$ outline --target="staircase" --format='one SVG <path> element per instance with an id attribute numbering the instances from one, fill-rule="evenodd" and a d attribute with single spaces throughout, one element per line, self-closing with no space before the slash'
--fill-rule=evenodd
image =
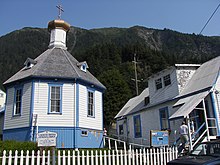
<path id="1" fill-rule="evenodd" d="M 209 141 L 216 139 L 217 133 L 217 126 L 216 119 L 214 118 L 207 118 L 207 121 L 202 124 L 201 125 L 195 132 L 190 131 L 192 130 L 188 130 L 193 133 L 191 133 L 189 136 L 189 140 L 188 142 L 189 150 L 185 152 L 180 141 L 180 138 L 178 138 L 174 144 L 177 146 L 179 146 L 178 149 L 179 153 L 185 153 L 189 151 L 193 150 L 196 145 L 202 142 Z"/>

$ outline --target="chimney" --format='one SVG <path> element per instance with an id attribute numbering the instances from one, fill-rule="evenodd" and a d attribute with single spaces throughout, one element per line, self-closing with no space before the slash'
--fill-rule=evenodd
<path id="1" fill-rule="evenodd" d="M 60 20 L 61 19 L 57 20 L 54 20 L 49 22 L 48 25 L 48 30 L 50 33 L 50 39 L 49 48 L 51 48 L 55 47 L 60 48 L 67 49 L 66 44 L 66 34 L 69 30 L 70 29 L 70 25 L 66 22 L 64 20 Z"/>

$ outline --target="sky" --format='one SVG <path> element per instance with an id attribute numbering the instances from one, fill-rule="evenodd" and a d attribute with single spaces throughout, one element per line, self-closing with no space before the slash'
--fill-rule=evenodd
<path id="1" fill-rule="evenodd" d="M 64 11 L 60 17 L 72 26 L 88 29 L 111 27 L 115 27 L 128 28 L 137 25 L 147 27 L 147 28 L 162 29 L 166 28 L 180 32 L 192 34 L 192 33 L 199 34 L 205 24 L 219 4 L 220 0 L 1 0 L 0 3 L 1 8 L 0 11 L 0 36 L 6 35 L 7 33 L 27 27 L 33 27 L 46 28 L 49 21 L 53 20 L 58 18 L 58 10 L 55 5 L 62 5 Z M 220 36 L 220 7 L 202 33 L 202 35 L 209 36 Z"/>

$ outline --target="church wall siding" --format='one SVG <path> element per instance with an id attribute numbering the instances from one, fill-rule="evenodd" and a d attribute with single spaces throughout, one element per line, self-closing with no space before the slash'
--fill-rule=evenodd
<path id="1" fill-rule="evenodd" d="M 14 106 L 15 88 L 9 88 L 7 92 L 7 99 L 5 115 L 4 128 L 5 129 L 11 129 L 16 128 L 29 127 L 30 125 L 30 118 L 31 100 L 31 89 L 32 91 L 31 85 L 32 87 L 31 83 L 27 83 L 23 85 L 22 86 L 22 100 L 21 111 L 21 115 L 17 116 L 13 116 Z"/>
<path id="2" fill-rule="evenodd" d="M 88 103 L 88 89 L 86 86 L 80 85 L 79 85 L 79 127 L 96 129 L 98 130 L 102 130 L 103 125 L 102 120 L 103 113 L 102 102 L 102 93 L 93 89 L 90 89 L 94 91 L 94 117 L 89 117 L 87 114 L 88 107 L 87 109 Z"/>
<path id="3" fill-rule="evenodd" d="M 42 82 L 36 82 L 35 85 L 34 95 L 34 99 L 33 114 L 37 114 L 38 115 L 38 119 L 37 119 L 39 127 L 40 126 L 59 126 L 59 127 L 63 126 L 70 127 L 74 126 L 75 112 L 75 85 L 70 83 L 68 83 L 62 84 L 62 113 L 60 114 L 50 114 L 48 113 L 49 93 L 49 87 L 48 83 Z"/>

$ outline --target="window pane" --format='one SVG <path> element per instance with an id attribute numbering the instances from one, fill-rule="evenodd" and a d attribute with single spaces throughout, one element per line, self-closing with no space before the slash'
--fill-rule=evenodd
<path id="1" fill-rule="evenodd" d="M 60 100 L 61 102 L 60 98 L 61 94 L 60 95 L 61 89 L 61 87 L 59 86 L 51 86 L 51 93 L 50 97 L 51 95 L 50 102 L 50 112 L 60 112 Z"/>
<path id="2" fill-rule="evenodd" d="M 161 78 L 155 80 L 156 89 L 158 89 L 162 88 L 162 82 Z"/>
<path id="3" fill-rule="evenodd" d="M 135 116 L 134 119 L 134 124 L 135 132 L 135 136 L 136 138 L 141 137 L 141 127 L 140 120 L 140 116 Z"/>
<path id="4" fill-rule="evenodd" d="M 19 115 L 21 112 L 21 107 L 22 93 L 22 89 L 16 89 L 15 94 L 16 94 L 15 98 L 14 109 L 14 115 Z"/>
<path id="5" fill-rule="evenodd" d="M 164 85 L 167 86 L 171 84 L 171 82 L 170 75 L 167 75 L 163 77 L 164 81 Z"/>
<path id="6" fill-rule="evenodd" d="M 93 109 L 94 105 L 94 98 L 93 97 L 94 93 L 89 91 L 88 92 L 88 113 L 87 111 L 89 117 L 90 116 L 94 116 L 94 107 Z"/>
<path id="7" fill-rule="evenodd" d="M 168 109 L 166 108 L 162 109 L 160 109 L 160 113 L 161 125 L 161 129 L 169 129 L 169 121 L 168 117 L 169 119 L 168 114 Z"/>

